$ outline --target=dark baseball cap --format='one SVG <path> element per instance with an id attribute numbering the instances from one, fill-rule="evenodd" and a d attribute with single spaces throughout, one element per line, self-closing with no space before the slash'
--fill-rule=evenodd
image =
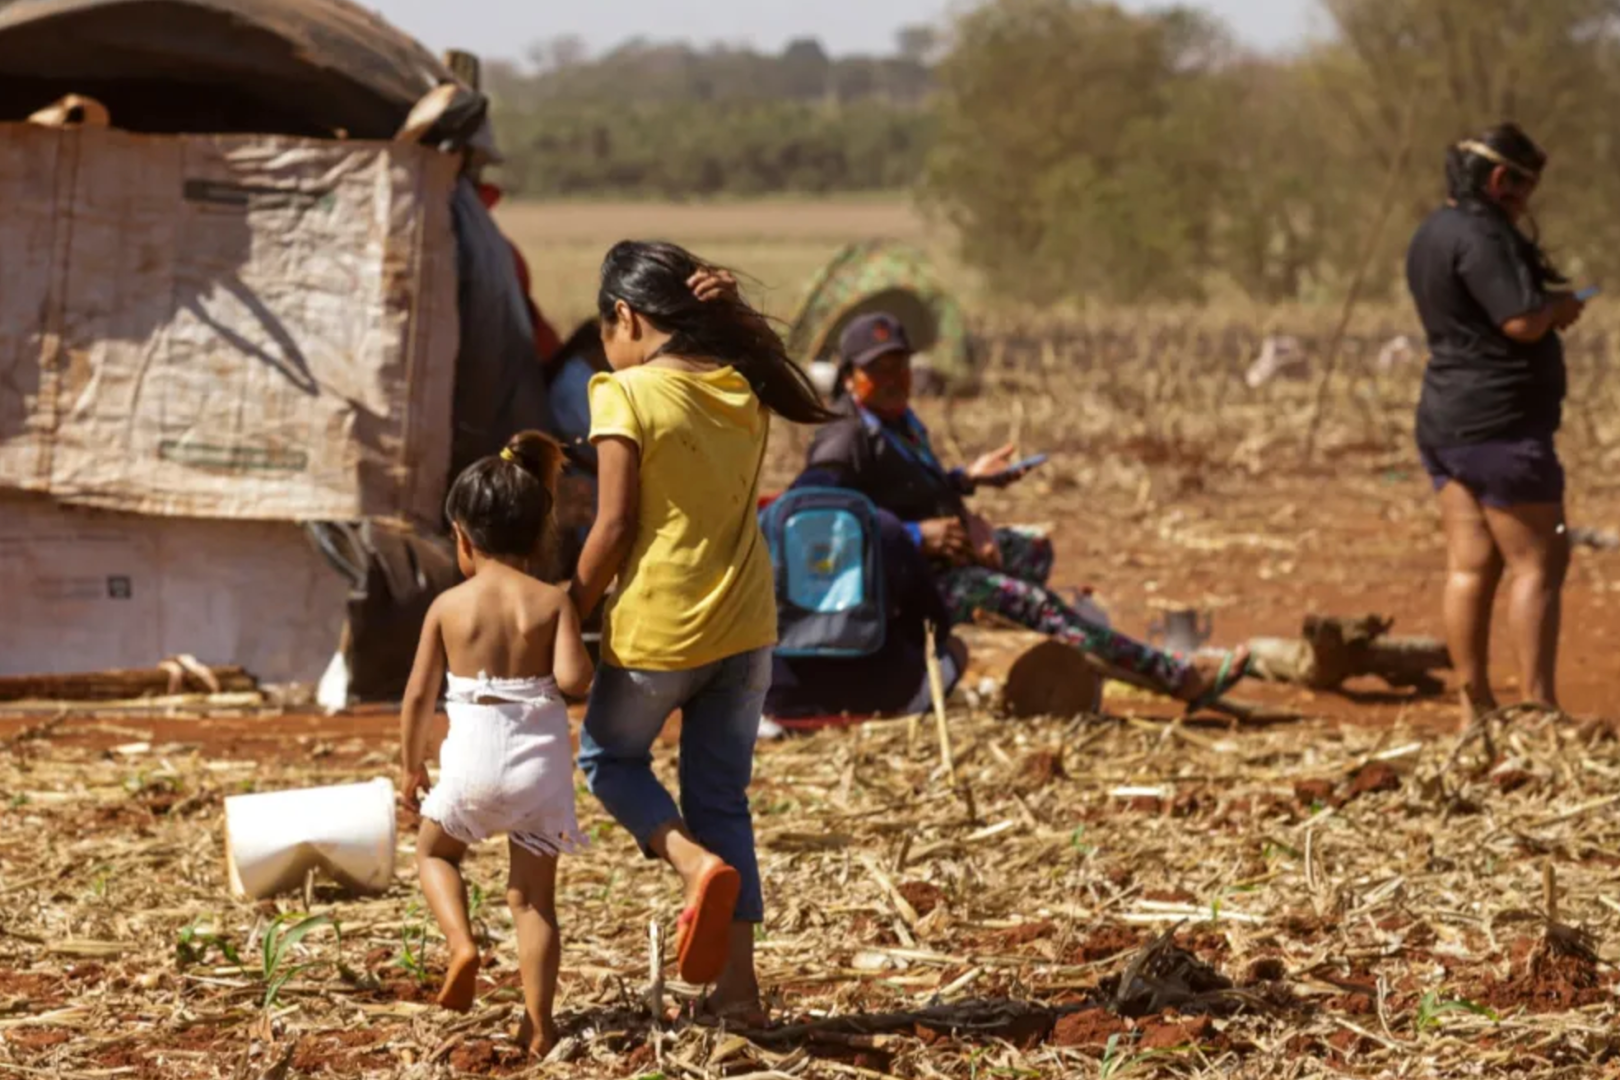
<path id="1" fill-rule="evenodd" d="M 842 363 L 855 367 L 862 367 L 883 356 L 898 352 L 909 353 L 913 351 L 904 327 L 899 320 L 885 313 L 871 313 L 857 317 L 845 328 L 840 337 L 839 350 Z"/>

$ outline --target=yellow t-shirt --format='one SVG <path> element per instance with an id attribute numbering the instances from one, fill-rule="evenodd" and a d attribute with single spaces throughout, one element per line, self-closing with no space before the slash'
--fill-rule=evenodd
<path id="1" fill-rule="evenodd" d="M 746 379 L 731 366 L 700 374 L 643 366 L 593 377 L 590 386 L 591 440 L 617 435 L 635 443 L 641 451 L 637 534 L 604 619 L 603 657 L 620 668 L 672 671 L 691 669 L 776 643 L 777 623 L 772 565 L 756 516 L 757 492 L 769 420 Z"/>

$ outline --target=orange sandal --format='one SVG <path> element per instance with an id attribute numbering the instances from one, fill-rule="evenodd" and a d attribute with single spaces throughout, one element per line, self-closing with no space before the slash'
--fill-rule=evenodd
<path id="1" fill-rule="evenodd" d="M 733 868 L 721 862 L 705 873 L 699 881 L 695 903 L 683 911 L 677 921 L 677 953 L 679 974 L 684 981 L 693 985 L 707 985 L 719 979 L 729 958 L 729 936 L 741 885 L 740 874 Z"/>

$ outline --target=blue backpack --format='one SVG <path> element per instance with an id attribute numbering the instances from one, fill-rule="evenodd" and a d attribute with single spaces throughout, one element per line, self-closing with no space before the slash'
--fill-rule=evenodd
<path id="1" fill-rule="evenodd" d="M 776 654 L 783 657 L 863 657 L 877 653 L 884 646 L 887 620 L 876 509 L 867 497 L 852 490 L 823 487 L 790 488 L 759 514 L 774 571 L 779 625 Z"/>

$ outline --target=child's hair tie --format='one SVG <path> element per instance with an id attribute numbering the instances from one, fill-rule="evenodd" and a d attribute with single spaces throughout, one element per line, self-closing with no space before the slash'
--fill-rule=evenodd
<path id="1" fill-rule="evenodd" d="M 500 458 L 507 462 L 515 464 L 521 464 L 518 455 L 509 447 L 503 447 L 499 453 Z"/>

